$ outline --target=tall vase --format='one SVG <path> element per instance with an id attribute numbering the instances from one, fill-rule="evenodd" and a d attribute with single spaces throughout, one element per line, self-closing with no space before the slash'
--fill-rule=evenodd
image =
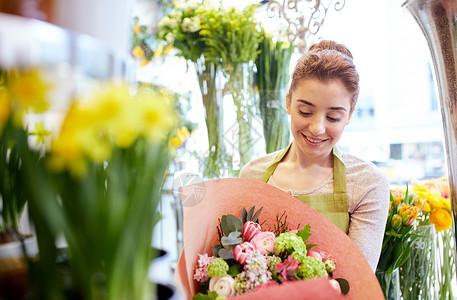
<path id="1" fill-rule="evenodd" d="M 434 73 L 438 88 L 443 122 L 448 168 L 448 172 L 453 218 L 457 218 L 456 188 L 457 172 L 457 46 L 457 24 L 455 21 L 457 18 L 457 0 L 408 0 L 403 5 L 412 15 L 420 27 L 427 41 L 431 55 L 434 68 Z M 457 229 L 456 222 L 454 222 L 454 236 Z"/>
<path id="2" fill-rule="evenodd" d="M 288 117 L 285 104 L 287 89 L 282 89 L 278 90 L 259 90 L 259 106 L 263 124 L 263 131 L 266 149 L 266 153 L 270 153 L 287 147 L 290 140 L 290 130 Z"/>
<path id="3" fill-rule="evenodd" d="M 239 171 L 239 169 L 252 159 L 255 142 L 258 140 L 259 136 L 254 133 L 252 125 L 254 120 L 255 106 L 255 98 L 253 80 L 253 64 L 243 63 L 245 64 L 239 64 L 233 68 L 228 73 L 228 81 L 224 89 L 224 95 L 229 96 L 233 99 L 233 103 L 235 107 L 237 124 L 229 129 L 233 132 L 237 131 L 238 135 L 238 138 L 233 140 L 231 146 L 234 150 L 234 170 Z M 236 176 L 238 174 L 230 174 Z"/>
<path id="4" fill-rule="evenodd" d="M 223 173 L 231 166 L 231 158 L 227 154 L 224 143 L 223 110 L 222 95 L 217 90 L 218 67 L 215 64 L 207 61 L 202 56 L 195 64 L 195 68 L 199 83 L 203 104 L 205 111 L 205 120 L 207 128 L 208 140 L 208 151 L 203 156 L 202 171 L 203 177 L 207 179 L 224 177 L 227 174 Z"/>
<path id="5" fill-rule="evenodd" d="M 390 273 L 389 273 L 382 271 L 376 271 L 376 276 L 380 285 L 386 300 L 396 300 L 400 299 L 401 294 L 400 289 L 400 283 L 399 268 L 395 269 Z"/>
<path id="6" fill-rule="evenodd" d="M 405 263 L 401 268 L 400 272 L 401 278 L 400 283 L 402 296 L 404 300 L 433 299 L 437 299 L 436 278 L 436 231 L 433 225 L 421 225 L 413 229 L 411 238 L 413 239 L 410 255 Z"/>

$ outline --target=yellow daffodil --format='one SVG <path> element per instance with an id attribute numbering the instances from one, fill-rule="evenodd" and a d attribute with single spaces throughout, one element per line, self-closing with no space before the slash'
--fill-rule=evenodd
<path id="1" fill-rule="evenodd" d="M 51 133 L 51 131 L 44 128 L 44 121 L 42 121 L 38 123 L 35 123 L 35 127 L 34 130 L 29 134 L 36 136 L 36 146 L 38 146 L 41 144 L 45 145 L 45 137 L 50 135 Z"/>
<path id="2" fill-rule="evenodd" d="M 132 49 L 132 54 L 135 58 L 139 58 L 144 57 L 145 53 L 143 49 L 139 46 L 137 46 Z"/>
<path id="3" fill-rule="evenodd" d="M 430 221 L 435 225 L 435 229 L 438 231 L 442 231 L 446 230 L 450 228 L 452 224 L 452 218 L 451 214 L 447 211 L 443 209 L 438 208 L 433 211 L 430 216 Z"/>
<path id="4" fill-rule="evenodd" d="M 49 107 L 49 103 L 47 100 L 47 93 L 49 89 L 49 85 L 43 81 L 42 77 L 38 69 L 32 69 L 24 72 L 20 72 L 17 76 L 13 76 L 12 75 L 7 87 L 13 100 L 18 102 L 19 106 L 26 111 L 30 109 L 37 113 L 45 112 Z"/>

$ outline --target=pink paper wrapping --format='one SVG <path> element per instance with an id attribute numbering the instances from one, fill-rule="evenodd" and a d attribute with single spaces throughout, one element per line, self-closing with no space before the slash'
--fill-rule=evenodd
<path id="1" fill-rule="evenodd" d="M 232 178 L 205 181 L 199 184 L 186 186 L 182 188 L 180 192 L 184 211 L 183 228 L 184 249 L 180 257 L 175 274 L 178 287 L 184 292 L 189 300 L 198 292 L 198 285 L 193 279 L 194 267 L 197 263 L 198 254 L 208 253 L 211 257 L 213 246 L 219 243 L 217 229 L 219 218 L 226 214 L 232 214 L 240 218 L 243 207 L 248 209 L 255 205 L 256 211 L 262 207 L 259 222 L 266 221 L 262 226 L 263 230 L 272 229 L 277 216 L 285 212 L 290 229 L 302 228 L 310 223 L 311 236 L 307 239 L 307 243 L 317 244 L 316 249 L 328 252 L 336 258 L 337 268 L 334 274 L 334 278 L 344 278 L 349 282 L 350 290 L 346 297 L 339 296 L 326 279 L 316 279 L 296 281 L 291 284 L 268 288 L 237 296 L 232 299 L 353 299 L 385 299 L 376 277 L 359 249 L 348 236 L 327 219 L 305 204 L 294 197 L 276 188 L 264 183 L 250 179 Z"/>

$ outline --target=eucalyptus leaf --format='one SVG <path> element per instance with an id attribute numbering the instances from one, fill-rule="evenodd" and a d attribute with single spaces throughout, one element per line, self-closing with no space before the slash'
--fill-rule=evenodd
<path id="1" fill-rule="evenodd" d="M 223 259 L 226 260 L 230 259 L 234 259 L 233 252 L 233 250 L 229 250 L 224 248 L 221 248 L 218 253 L 218 256 Z"/>
<path id="2" fill-rule="evenodd" d="M 237 245 L 243 242 L 243 239 L 239 237 L 228 237 L 224 236 L 223 238 L 222 236 L 221 242 L 222 246 L 227 249 L 232 249 Z"/>
<path id="3" fill-rule="evenodd" d="M 221 228 L 224 234 L 224 235 L 228 236 L 231 232 L 238 231 L 242 232 L 241 231 L 243 225 L 240 219 L 233 215 L 223 215 L 221 219 Z"/>
<path id="4" fill-rule="evenodd" d="M 219 257 L 219 254 L 218 254 L 221 248 L 222 250 L 223 246 L 221 245 L 215 245 L 212 250 L 213 254 L 215 257 Z"/>

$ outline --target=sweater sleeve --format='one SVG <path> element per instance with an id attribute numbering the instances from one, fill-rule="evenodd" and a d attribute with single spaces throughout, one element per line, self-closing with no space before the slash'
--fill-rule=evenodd
<path id="1" fill-rule="evenodd" d="M 349 231 L 348 235 L 357 245 L 367 260 L 374 272 L 380 257 L 382 245 L 388 213 L 390 187 L 388 178 L 382 171 L 372 164 L 365 162 L 359 166 L 355 165 L 348 177 L 348 199 L 352 199 L 352 201 L 348 201 L 350 217 Z"/>

